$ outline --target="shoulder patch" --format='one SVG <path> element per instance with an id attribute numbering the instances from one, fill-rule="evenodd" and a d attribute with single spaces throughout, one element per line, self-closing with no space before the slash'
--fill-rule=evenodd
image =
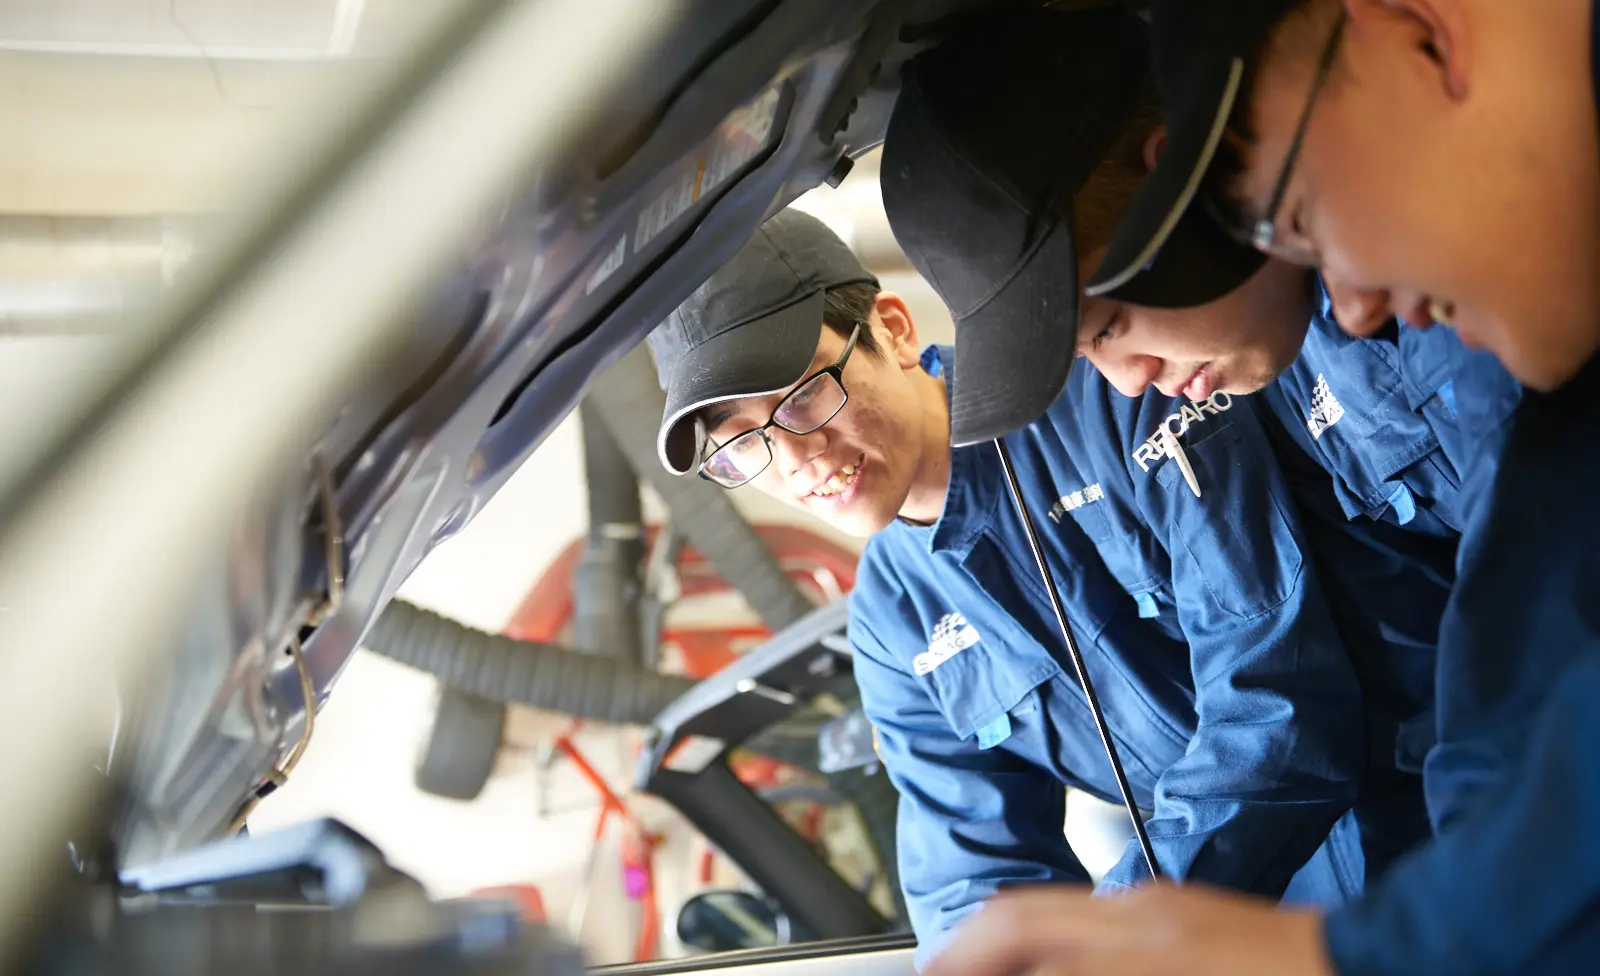
<path id="1" fill-rule="evenodd" d="M 957 654 L 979 642 L 981 637 L 960 612 L 952 612 L 944 615 L 936 624 L 927 650 L 913 659 L 913 672 L 919 676 L 926 675 Z"/>
<path id="2" fill-rule="evenodd" d="M 1323 374 L 1319 374 L 1313 389 L 1311 408 L 1307 420 L 1307 426 L 1315 441 L 1319 439 L 1326 430 L 1337 424 L 1344 415 L 1344 409 L 1333 393 Z"/>

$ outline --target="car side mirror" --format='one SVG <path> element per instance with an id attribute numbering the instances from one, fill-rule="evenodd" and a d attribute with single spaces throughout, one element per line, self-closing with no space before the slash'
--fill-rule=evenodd
<path id="1" fill-rule="evenodd" d="M 729 889 L 714 889 L 693 895 L 684 904 L 677 915 L 676 932 L 682 945 L 708 952 L 724 952 L 744 949 L 765 948 L 788 944 L 791 937 L 789 918 L 766 898 L 744 891 Z"/>

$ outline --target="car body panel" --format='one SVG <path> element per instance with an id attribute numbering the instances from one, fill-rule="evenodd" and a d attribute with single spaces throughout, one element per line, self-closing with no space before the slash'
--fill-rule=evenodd
<path id="1" fill-rule="evenodd" d="M 274 788 L 275 770 L 303 733 L 307 711 L 291 641 L 300 639 L 314 697 L 322 702 L 381 609 L 430 549 L 465 526 L 576 403 L 589 379 L 632 347 L 742 244 L 761 221 L 880 141 L 896 93 L 899 66 L 923 42 L 901 39 L 909 16 L 935 21 L 969 2 L 859 4 L 838 0 L 699 0 L 656 52 L 646 74 L 662 84 L 636 87 L 602 108 L 617 143 L 557 172 L 541 173 L 484 228 L 463 263 L 439 276 L 432 301 L 392 327 L 404 335 L 394 360 L 374 365 L 374 381 L 351 396 L 317 441 L 316 451 L 285 484 L 261 487 L 260 499 L 195 597 L 172 673 L 153 677 L 149 707 L 123 729 L 116 772 L 122 801 L 110 832 L 118 866 L 144 864 L 222 835 L 249 794 Z"/>

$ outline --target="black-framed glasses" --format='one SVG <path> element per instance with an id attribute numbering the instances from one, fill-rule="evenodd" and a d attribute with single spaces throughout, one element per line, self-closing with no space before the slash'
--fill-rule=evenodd
<path id="1" fill-rule="evenodd" d="M 1341 11 L 1322 52 L 1312 84 L 1263 216 L 1253 224 L 1247 233 L 1234 235 L 1241 241 L 1267 254 L 1296 264 L 1314 267 L 1321 265 L 1320 257 L 1314 248 L 1304 243 L 1284 239 L 1275 225 L 1298 160 L 1313 111 L 1330 75 L 1346 21 L 1346 15 Z"/>
<path id="2" fill-rule="evenodd" d="M 842 353 L 835 363 L 806 377 L 778 403 L 767 422 L 761 426 L 744 431 L 720 445 L 714 445 L 699 467 L 699 475 L 728 488 L 736 488 L 754 479 L 769 466 L 773 458 L 772 428 L 776 427 L 797 435 L 810 434 L 828 423 L 843 409 L 848 397 L 842 382 L 842 373 L 858 339 L 862 326 L 858 323 L 854 328 Z"/>

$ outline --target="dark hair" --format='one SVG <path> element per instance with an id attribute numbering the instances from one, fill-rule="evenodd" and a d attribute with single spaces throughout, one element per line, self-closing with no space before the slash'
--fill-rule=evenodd
<path id="1" fill-rule="evenodd" d="M 1147 80 L 1137 97 L 1128 119 L 1108 149 L 1075 196 L 1073 202 L 1073 224 L 1078 253 L 1085 255 L 1110 242 L 1115 231 L 1136 198 L 1149 172 L 1144 156 L 1144 148 L 1151 133 L 1162 124 L 1158 97 L 1152 81 Z"/>
<path id="2" fill-rule="evenodd" d="M 1260 63 L 1274 44 L 1300 57 L 1315 59 L 1319 46 L 1326 43 L 1325 22 L 1328 18 L 1320 15 L 1336 10 L 1337 4 L 1323 3 L 1318 0 L 1295 0 L 1282 16 L 1278 24 L 1262 41 L 1246 62 L 1237 97 L 1220 142 L 1202 184 L 1202 192 L 1219 218 L 1228 226 L 1241 227 L 1247 222 L 1236 189 L 1246 170 L 1245 151 L 1256 144 L 1258 135 L 1253 124 L 1253 93 Z"/>
<path id="3" fill-rule="evenodd" d="M 868 282 L 857 282 L 826 290 L 823 318 L 825 324 L 847 339 L 858 324 L 862 327 L 857 343 L 857 347 L 875 355 L 880 349 L 870 325 L 879 289 L 875 284 Z"/>

